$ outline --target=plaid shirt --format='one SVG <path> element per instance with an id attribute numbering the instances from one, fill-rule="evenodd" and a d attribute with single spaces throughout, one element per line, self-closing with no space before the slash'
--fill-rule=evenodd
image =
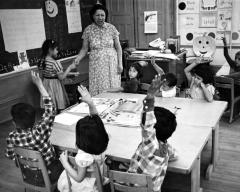
<path id="1" fill-rule="evenodd" d="M 27 130 L 17 129 L 9 133 L 9 135 L 6 140 L 7 142 L 7 147 L 5 151 L 5 153 L 6 157 L 15 160 L 15 156 L 14 149 L 15 146 L 22 147 L 35 150 L 41 152 L 42 156 L 48 166 L 55 158 L 56 156 L 53 146 L 50 144 L 49 137 L 50 137 L 55 116 L 55 110 L 52 101 L 50 97 L 44 97 L 43 100 L 45 111 L 43 115 L 42 120 L 38 123 L 32 128 L 30 128 Z"/>
<path id="2" fill-rule="evenodd" d="M 151 176 L 153 183 L 153 191 L 161 191 L 161 186 L 165 176 L 168 164 L 169 156 L 168 147 L 167 143 L 158 142 L 155 131 L 154 126 L 156 122 L 156 119 L 153 111 L 154 107 L 154 100 L 147 102 L 145 99 L 144 106 L 144 110 L 142 114 L 142 121 L 141 125 L 142 129 L 142 142 L 140 143 L 131 160 L 128 172 L 143 173 Z"/>

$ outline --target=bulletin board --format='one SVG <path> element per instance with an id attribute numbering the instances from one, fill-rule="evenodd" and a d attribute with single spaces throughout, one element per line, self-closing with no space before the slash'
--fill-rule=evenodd
<path id="1" fill-rule="evenodd" d="M 72 33 L 68 33 L 68 28 L 66 12 L 65 1 L 63 0 L 52 0 L 57 4 L 58 8 L 58 14 L 54 17 L 49 17 L 46 12 L 45 7 L 45 0 L 9 0 L 5 1 L 1 1 L 0 5 L 0 9 L 42 9 L 43 15 L 44 25 L 45 31 L 45 35 L 47 39 L 53 39 L 57 41 L 59 46 L 60 54 L 60 58 L 67 57 L 78 53 L 79 49 L 81 48 L 82 42 L 81 35 L 82 37 L 82 32 Z M 91 23 L 90 17 L 89 16 L 89 12 L 91 8 L 98 0 L 80 0 L 81 15 L 82 21 L 82 27 L 83 29 Z M 41 47 L 35 49 L 27 50 L 28 59 L 31 66 L 37 64 L 41 56 Z M 5 47 L 2 30 L 0 24 L 0 54 L 5 52 Z M 16 53 L 11 53 L 16 60 L 18 63 Z M 102 0 L 101 3 L 105 5 L 105 0 Z"/>
<path id="2" fill-rule="evenodd" d="M 194 37 L 200 36 L 204 34 L 211 36 L 216 40 L 216 45 L 219 46 L 223 45 L 221 38 L 225 35 L 228 43 L 232 46 L 240 46 L 240 16 L 239 12 L 240 8 L 240 0 L 177 0 L 177 12 L 176 10 L 177 18 L 177 32 L 181 37 L 181 45 L 192 45 Z"/>

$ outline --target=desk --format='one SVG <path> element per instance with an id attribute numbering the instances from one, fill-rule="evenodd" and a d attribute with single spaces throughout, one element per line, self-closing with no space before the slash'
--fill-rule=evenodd
<path id="1" fill-rule="evenodd" d="M 209 179 L 215 167 L 218 158 L 219 144 L 218 139 L 219 141 L 219 121 L 227 106 L 227 102 L 221 101 L 214 101 L 210 103 L 203 100 L 192 99 L 182 98 L 174 97 L 176 98 L 166 98 L 158 97 L 155 101 L 155 105 L 169 109 L 173 109 L 175 106 L 180 108 L 177 112 L 176 116 L 178 124 L 198 126 L 203 126 L 207 128 L 209 127 L 212 128 L 212 149 L 211 162 L 207 170 L 206 174 L 206 178 Z M 98 97 L 113 98 L 135 98 L 144 99 L 145 95 L 136 94 L 116 93 L 118 94 L 110 93 L 105 93 L 98 95 Z"/>
<path id="2" fill-rule="evenodd" d="M 200 192 L 200 158 L 202 150 L 209 138 L 211 133 L 211 128 L 201 127 L 194 127 L 187 125 L 179 125 L 169 141 L 178 151 L 179 159 L 176 161 L 169 163 L 168 170 L 174 172 L 185 174 L 191 174 L 191 192 Z M 107 155 L 115 156 L 119 158 L 127 159 L 131 159 L 131 157 L 134 153 L 138 145 L 141 141 L 141 128 L 136 128 L 118 127 L 107 124 L 105 126 L 110 138 L 108 147 L 106 151 Z M 76 151 L 75 146 L 75 125 L 67 126 L 55 123 L 53 129 L 50 139 L 53 144 L 63 149 L 67 149 L 71 151 Z"/>

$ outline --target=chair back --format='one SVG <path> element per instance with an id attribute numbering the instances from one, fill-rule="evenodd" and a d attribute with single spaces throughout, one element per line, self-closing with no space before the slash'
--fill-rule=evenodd
<path id="1" fill-rule="evenodd" d="M 25 188 L 31 189 L 36 191 L 45 192 L 50 192 L 54 190 L 56 186 L 57 185 L 52 185 L 50 180 L 46 166 L 44 161 L 40 152 L 33 150 L 17 147 L 15 147 L 15 151 L 16 159 L 18 165 L 21 171 L 22 175 L 23 185 L 24 183 Z"/>
<path id="2" fill-rule="evenodd" d="M 92 165 L 87 169 L 87 174 L 91 174 L 91 175 L 93 174 L 96 179 L 96 183 L 98 191 L 98 192 L 102 192 L 104 191 L 103 188 L 103 180 L 99 165 L 98 164 L 95 160 Z M 71 156 L 68 157 L 69 162 L 74 169 L 77 169 L 77 165 L 75 161 L 75 157 Z M 67 173 L 68 187 L 69 185 L 69 192 L 73 191 L 71 189 L 71 184 L 72 186 L 71 182 L 70 177 Z"/>
<path id="3" fill-rule="evenodd" d="M 126 192 L 124 191 L 131 192 L 152 192 L 153 190 L 153 186 L 151 177 L 149 175 L 133 173 L 123 172 L 119 171 L 109 170 L 109 173 L 108 173 L 110 181 L 111 188 L 111 192 L 119 191 Z"/>
<path id="4" fill-rule="evenodd" d="M 231 93 L 231 100 L 234 100 L 234 79 L 230 78 L 231 77 L 219 76 L 215 76 L 214 79 L 215 86 L 217 89 L 220 88 L 225 89 L 229 89 Z"/>

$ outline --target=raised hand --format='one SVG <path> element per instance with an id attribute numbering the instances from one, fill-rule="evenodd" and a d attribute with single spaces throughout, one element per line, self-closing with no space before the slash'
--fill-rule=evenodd
<path id="1" fill-rule="evenodd" d="M 92 99 L 90 94 L 87 89 L 87 88 L 81 85 L 79 86 L 78 87 L 78 91 L 81 95 L 81 98 L 80 99 L 84 102 L 88 104 L 92 103 Z"/>
<path id="2" fill-rule="evenodd" d="M 31 75 L 33 83 L 38 86 L 41 85 L 42 85 L 42 81 L 39 75 L 39 73 L 32 71 L 31 70 Z"/>
<path id="3" fill-rule="evenodd" d="M 156 75 L 154 79 L 153 79 L 151 84 L 147 92 L 148 95 L 150 96 L 154 96 L 155 94 L 160 88 L 165 80 L 163 80 L 162 82 L 161 77 L 160 75 Z"/>
<path id="4" fill-rule="evenodd" d="M 226 40 L 226 38 L 224 37 L 221 38 L 222 40 L 225 47 L 227 45 Z"/>

